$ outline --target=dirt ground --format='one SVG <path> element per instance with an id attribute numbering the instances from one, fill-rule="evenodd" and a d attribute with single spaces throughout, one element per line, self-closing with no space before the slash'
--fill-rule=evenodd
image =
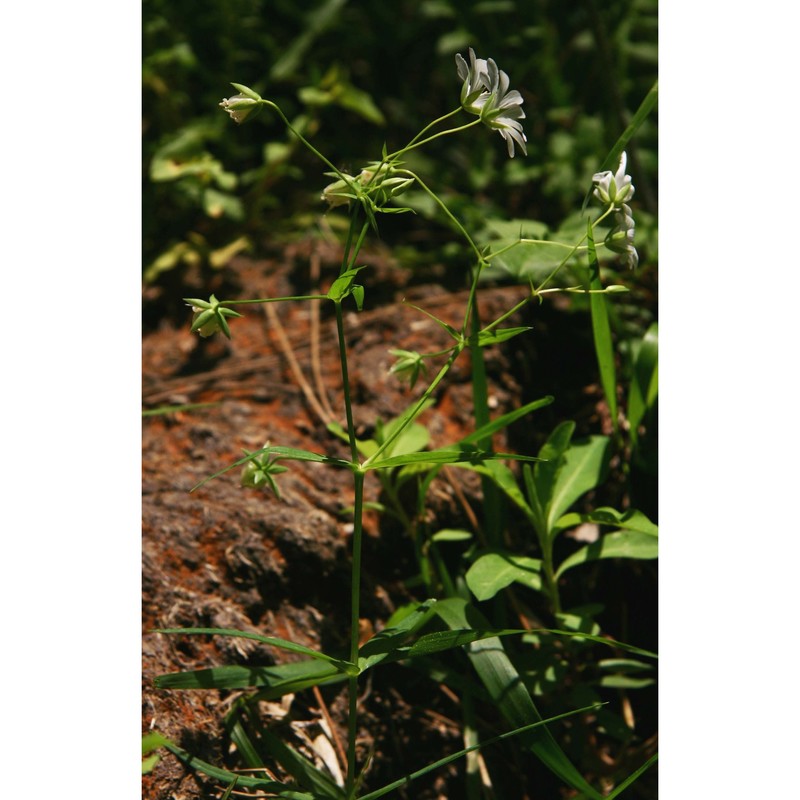
<path id="1" fill-rule="evenodd" d="M 306 302 L 244 307 L 245 318 L 232 320 L 233 341 L 190 334 L 191 312 L 179 301 L 182 296 L 234 299 L 312 293 L 326 288 L 338 267 L 339 253 L 332 247 L 309 241 L 262 260 L 238 259 L 209 282 L 189 273 L 178 283 L 144 290 L 143 399 L 145 410 L 185 403 L 209 406 L 143 418 L 143 731 L 156 729 L 201 758 L 220 765 L 236 763 L 223 734 L 223 719 L 239 692 L 155 690 L 152 679 L 159 674 L 226 664 L 261 665 L 293 660 L 291 655 L 243 640 L 152 634 L 154 628 L 199 626 L 233 628 L 281 637 L 329 652 L 346 651 L 348 641 L 350 520 L 344 512 L 353 499 L 350 472 L 295 461 L 278 480 L 282 497 L 240 487 L 238 468 L 190 493 L 193 485 L 267 443 L 347 456 L 345 445 L 326 430 L 327 421 L 343 421 L 335 323 L 326 305 Z M 408 389 L 389 373 L 392 346 L 429 352 L 448 345 L 445 331 L 401 300 L 419 304 L 459 327 L 467 294 L 446 270 L 415 279 L 380 250 L 365 258 L 370 265 L 364 311 L 349 311 L 346 318 L 355 414 L 362 435 L 368 435 L 377 419 L 386 420 L 400 413 L 423 388 Z M 498 437 L 494 445 L 533 452 L 568 407 L 580 433 L 598 433 L 609 425 L 597 385 L 582 386 L 576 376 L 592 375 L 589 325 L 576 335 L 573 317 L 555 304 L 528 309 L 508 324 L 533 325 L 536 333 L 486 351 L 493 414 L 552 392 L 563 405 Z M 367 781 L 372 789 L 462 745 L 458 698 L 444 688 L 409 677 L 399 665 L 377 670 L 364 689 L 360 754 L 376 753 Z M 366 525 L 361 622 L 364 636 L 379 629 L 395 608 L 416 597 L 404 581 L 414 573 L 413 549 L 394 526 L 370 513 Z M 346 693 L 342 683 L 263 705 L 264 718 L 299 746 L 335 763 L 338 744 L 345 739 Z M 472 429 L 472 408 L 468 357 L 463 353 L 423 419 L 435 446 L 456 441 Z M 470 472 L 452 469 L 433 484 L 431 514 L 442 527 L 469 527 L 480 506 L 480 484 Z M 189 772 L 167 753 L 142 781 L 145 800 L 184 800 L 220 796 L 215 785 Z M 459 797 L 458 762 L 400 796 L 422 798 Z M 525 293 L 525 287 L 489 287 L 480 299 L 486 319 L 513 306 Z M 563 331 L 573 331 L 557 352 L 545 343 Z M 378 499 L 377 481 L 367 481 L 367 500 Z"/>

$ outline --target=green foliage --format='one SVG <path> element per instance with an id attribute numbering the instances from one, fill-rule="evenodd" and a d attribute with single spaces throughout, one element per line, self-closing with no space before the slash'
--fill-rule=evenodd
<path id="1" fill-rule="evenodd" d="M 370 7 L 325 0 L 306 10 L 285 2 L 271 8 L 269 29 L 260 22 L 267 6 L 260 0 L 239 0 L 225 7 L 204 6 L 192 17 L 188 4 L 151 1 L 145 3 L 146 199 L 154 215 L 145 224 L 146 281 L 184 263 L 215 267 L 268 232 L 300 230 L 298 220 L 326 198 L 332 218 L 348 210 L 340 271 L 325 296 L 227 301 L 190 299 L 193 332 L 231 336 L 227 319 L 240 316 L 229 305 L 300 299 L 330 302 L 336 315 L 345 424 L 327 428 L 349 445 L 350 458 L 267 444 L 198 484 L 242 466 L 245 486 L 278 488 L 273 478 L 295 461 L 349 469 L 354 487 L 349 653 L 332 655 L 277 637 L 219 628 L 165 629 L 160 634 L 243 637 L 304 658 L 274 666 L 226 665 L 159 676 L 160 689 L 250 690 L 236 701 L 228 721 L 229 737 L 251 770 L 275 761 L 289 777 L 285 782 L 246 776 L 202 762 L 166 740 L 157 740 L 185 764 L 221 782 L 228 797 L 238 788 L 259 789 L 283 798 L 377 799 L 448 762 L 500 741 L 534 757 L 562 783 L 586 798 L 601 798 L 566 739 L 543 723 L 591 711 L 597 724 L 624 745 L 633 733 L 621 715 L 603 706 L 605 691 L 640 691 L 654 682 L 649 650 L 602 635 L 602 602 L 564 603 L 586 571 L 657 558 L 657 526 L 630 501 L 625 481 L 631 462 L 651 467 L 652 424 L 657 410 L 657 326 L 625 325 L 609 296 L 628 289 L 616 281 L 616 256 L 630 244 L 617 225 L 608 239 L 611 216 L 621 213 L 621 194 L 597 192 L 605 207 L 588 215 L 571 214 L 602 164 L 616 166 L 624 146 L 638 164 L 653 157 L 653 2 L 551 6 L 540 0 L 520 24 L 516 3 L 457 4 L 452 0 L 409 0 Z M 356 437 L 342 301 L 364 307 L 366 265 L 357 266 L 367 234 L 387 232 L 390 246 L 399 234 L 395 215 L 414 210 L 432 241 L 445 231 L 457 240 L 436 254 L 461 263 L 469 288 L 461 324 L 451 324 L 420 307 L 451 338 L 446 350 L 427 354 L 396 347 L 394 372 L 428 385 L 400 416 L 375 425 L 372 438 Z M 614 435 L 576 436 L 577 422 L 562 419 L 545 438 L 531 413 L 556 405 L 551 394 L 492 418 L 485 351 L 530 337 L 533 326 L 508 324 L 509 317 L 559 292 L 588 308 L 596 365 Z M 365 672 L 395 662 L 420 671 L 463 697 L 467 747 L 378 789 L 362 793 L 356 748 L 359 679 Z M 414 547 L 418 571 L 406 583 L 426 588 L 425 600 L 404 605 L 375 636 L 358 645 L 365 479 L 376 474 L 385 496 L 378 508 L 398 519 Z M 261 723 L 257 702 L 346 680 L 349 703 L 345 786 Z M 474 427 L 456 443 L 432 448 L 422 416 L 464 351 L 470 356 Z M 427 529 L 427 493 L 443 468 L 476 471 L 482 481 L 482 527 Z M 440 98 L 458 96 L 452 54 L 469 43 L 503 52 L 502 66 L 526 86 L 529 159 L 509 161 L 493 130 L 522 147 L 520 98 L 499 81 L 493 63 L 471 61 L 472 99 L 454 110 Z M 489 279 L 528 284 L 531 293 L 488 323 L 478 312 L 479 287 Z M 538 454 L 495 450 L 494 437 L 524 421 L 539 433 Z M 519 595 L 553 626 L 510 628 L 505 622 Z M 238 125 L 234 130 L 210 94 L 222 75 L 246 76 L 223 107 Z M 481 741 L 487 730 L 474 711 L 482 703 L 506 732 Z M 615 468 L 620 509 L 599 503 Z M 598 535 L 577 547 L 565 540 L 583 525 Z M 636 181 L 644 207 L 652 199 L 646 169 Z M 386 63 L 403 63 L 402 72 L 367 67 Z M 368 165 L 352 175 L 334 163 Z M 331 160 L 309 140 L 324 137 Z M 626 62 L 648 65 L 635 79 Z M 549 717 L 538 710 L 541 702 L 559 706 Z M 169 225 L 160 216 L 161 203 L 173 211 Z M 401 15 L 413 17 L 414 25 L 396 25 Z M 206 39 L 214 29 L 219 52 Z M 365 160 L 364 148 L 381 159 Z M 631 385 L 620 392 L 621 374 Z"/>

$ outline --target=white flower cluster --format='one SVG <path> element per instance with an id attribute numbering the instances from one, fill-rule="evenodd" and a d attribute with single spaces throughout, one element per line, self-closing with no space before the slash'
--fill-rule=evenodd
<path id="1" fill-rule="evenodd" d="M 469 66 L 460 53 L 455 56 L 458 76 L 463 82 L 461 93 L 461 104 L 465 111 L 476 115 L 489 127 L 498 131 L 507 143 L 509 156 L 513 158 L 515 154 L 515 142 L 523 152 L 527 156 L 526 139 L 520 120 L 526 117 L 521 107 L 523 100 L 521 94 L 516 90 L 509 91 L 509 79 L 506 73 L 499 69 L 492 59 L 477 59 L 472 48 L 468 48 L 470 60 Z"/>
<path id="2" fill-rule="evenodd" d="M 633 197 L 635 190 L 630 176 L 626 174 L 627 156 L 623 151 L 617 171 L 614 175 L 609 171 L 594 174 L 592 180 L 594 187 L 593 195 L 604 205 L 615 207 L 615 225 L 606 238 L 605 243 L 610 250 L 625 255 L 628 267 L 634 270 L 638 265 L 638 254 L 634 246 L 635 224 L 630 206 L 626 203 Z"/>

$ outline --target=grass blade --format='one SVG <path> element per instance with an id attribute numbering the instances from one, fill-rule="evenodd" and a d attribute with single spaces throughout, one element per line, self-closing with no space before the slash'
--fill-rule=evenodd
<path id="1" fill-rule="evenodd" d="M 517 729 L 525 726 L 529 729 L 525 744 L 539 759 L 565 783 L 583 793 L 593 800 L 601 800 L 601 796 L 584 778 L 571 762 L 547 729 L 534 726 L 542 722 L 542 718 L 521 678 L 505 652 L 499 638 L 493 637 L 471 643 L 468 655 L 478 675 L 498 708 L 509 723 Z M 484 616 L 461 598 L 451 598 L 436 605 L 436 612 L 448 626 L 454 629 L 477 628 L 486 630 L 491 628 Z"/>
<path id="2" fill-rule="evenodd" d="M 158 629 L 153 632 L 165 634 L 218 635 L 234 638 L 242 638 L 254 640 L 273 647 L 300 654 L 332 664 L 337 669 L 347 674 L 358 674 L 357 666 L 347 661 L 334 658 L 326 654 L 281 638 L 265 636 L 260 634 L 232 629 L 212 628 L 177 628 L 175 629 Z"/>
<path id="3" fill-rule="evenodd" d="M 596 709 L 601 704 L 595 704 L 564 713 L 547 719 L 537 721 L 491 738 L 483 742 L 463 749 L 455 753 L 438 760 L 427 766 L 372 792 L 363 795 L 359 800 L 376 800 L 394 790 L 405 786 L 415 780 L 470 753 L 487 747 L 501 741 L 532 731 L 552 722 Z M 601 798 L 597 793 L 592 793 L 594 797 Z"/>
<path id="4" fill-rule="evenodd" d="M 658 760 L 658 752 L 652 756 L 640 767 L 621 784 L 617 787 L 607 796 L 606 800 L 612 800 L 622 793 L 626 789 Z"/>
<path id="5" fill-rule="evenodd" d="M 263 699 L 272 699 L 313 686 L 341 681 L 347 677 L 344 673 L 332 665 L 318 660 L 309 660 L 275 666 L 263 667 L 248 667 L 236 665 L 221 666 L 208 669 L 167 674 L 156 677 L 154 682 L 157 689 L 241 689 L 259 687 L 266 687 L 262 692 Z"/>
<path id="6" fill-rule="evenodd" d="M 600 381 L 608 404 L 614 432 L 618 432 L 618 417 L 616 391 L 616 373 L 614 357 L 614 349 L 610 327 L 607 296 L 602 291 L 603 287 L 599 275 L 599 264 L 594 241 L 591 221 L 587 221 L 587 238 L 590 269 L 590 278 L 588 282 L 588 288 L 595 291 L 589 295 L 594 344 L 600 376 Z"/>

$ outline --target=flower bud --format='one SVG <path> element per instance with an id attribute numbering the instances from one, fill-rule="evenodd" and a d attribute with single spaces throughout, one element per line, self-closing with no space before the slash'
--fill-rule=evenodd
<path id="1" fill-rule="evenodd" d="M 242 94 L 238 94 L 230 98 L 223 99 L 219 104 L 231 117 L 235 122 L 240 123 L 244 122 L 249 115 L 260 107 L 260 101 Z"/>
<path id="2" fill-rule="evenodd" d="M 595 187 L 593 194 L 602 204 L 607 206 L 612 205 L 617 208 L 630 201 L 634 194 L 635 190 L 632 184 L 631 177 L 625 174 L 627 155 L 623 152 L 620 158 L 619 166 L 616 174 L 606 171 L 593 174 L 592 181 Z"/>

